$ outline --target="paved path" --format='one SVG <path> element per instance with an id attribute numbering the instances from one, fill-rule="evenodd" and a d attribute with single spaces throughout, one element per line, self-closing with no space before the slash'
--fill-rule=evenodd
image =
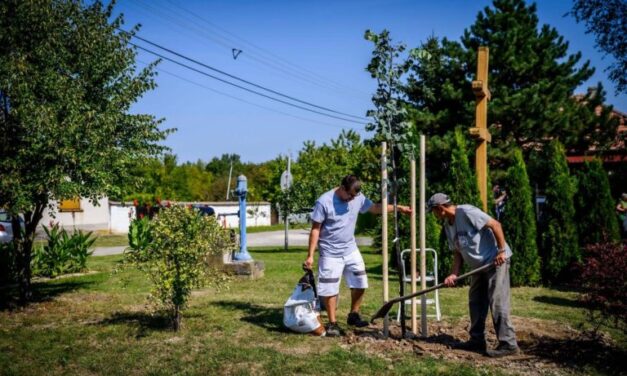
<path id="1" fill-rule="evenodd" d="M 271 231 L 269 232 L 264 232 L 247 234 L 247 245 L 250 247 L 265 247 L 284 246 L 284 231 Z M 295 229 L 293 230 L 289 230 L 289 237 L 288 235 L 289 246 L 308 246 L 309 230 L 307 229 Z M 97 256 L 101 256 L 119 254 L 123 252 L 126 247 L 124 246 L 119 246 L 117 247 L 97 247 L 92 255 Z M 368 237 L 357 237 L 356 240 L 358 245 L 368 246 L 372 244 L 372 239 Z"/>

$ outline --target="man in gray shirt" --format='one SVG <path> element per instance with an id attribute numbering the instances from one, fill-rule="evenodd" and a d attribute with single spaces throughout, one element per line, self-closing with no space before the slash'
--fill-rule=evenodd
<path id="1" fill-rule="evenodd" d="M 517 353 L 519 351 L 514 330 L 510 320 L 510 287 L 509 268 L 512 252 L 505 240 L 501 224 L 479 209 L 471 205 L 454 205 L 448 196 L 442 193 L 436 193 L 427 201 L 428 210 L 432 211 L 436 217 L 444 222 L 444 228 L 450 248 L 454 253 L 452 272 L 443 282 L 448 286 L 454 286 L 463 261 L 473 269 L 492 262 L 497 266 L 472 277 L 469 293 L 469 307 L 471 324 L 469 341 L 456 345 L 455 348 L 481 352 L 494 357 L 498 357 Z M 488 309 L 490 309 L 495 330 L 499 343 L 496 349 L 486 351 L 485 330 L 485 321 L 487 317 Z"/>
<path id="2" fill-rule="evenodd" d="M 304 263 L 305 268 L 311 269 L 313 265 L 313 257 L 317 246 L 320 252 L 318 263 L 318 294 L 326 308 L 329 323 L 326 327 L 326 336 L 339 336 L 341 332 L 336 320 L 337 297 L 339 292 L 340 281 L 343 275 L 351 291 L 351 310 L 347 319 L 347 324 L 359 327 L 367 326 L 368 322 L 361 319 L 359 315 L 359 310 L 368 282 L 364 262 L 355 240 L 354 233 L 358 214 L 368 212 L 380 215 L 383 209 L 381 204 L 374 204 L 361 193 L 361 181 L 354 175 L 349 175 L 343 178 L 340 186 L 325 193 L 316 201 L 312 215 L 312 228 L 310 233 L 308 255 Z M 410 207 L 397 205 L 399 212 L 407 214 L 412 212 Z M 387 211 L 393 211 L 393 206 L 388 204 Z"/>

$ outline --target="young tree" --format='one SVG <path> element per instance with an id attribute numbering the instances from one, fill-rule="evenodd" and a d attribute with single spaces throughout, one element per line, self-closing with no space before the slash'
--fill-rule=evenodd
<path id="1" fill-rule="evenodd" d="M 512 166 L 508 169 L 504 182 L 508 193 L 507 208 L 505 215 L 501 222 L 507 241 L 513 252 L 511 263 L 511 282 L 513 286 L 530 285 L 535 285 L 539 283 L 541 278 L 540 261 L 537 244 L 536 222 L 533 204 L 534 197 L 532 193 L 525 163 L 521 152 L 518 148 L 514 153 Z"/>
<path id="2" fill-rule="evenodd" d="M 579 239 L 581 247 L 588 245 L 606 242 L 615 242 L 620 240 L 619 226 L 615 212 L 615 207 L 610 190 L 609 181 L 607 174 L 603 168 L 602 162 L 598 159 L 593 160 L 585 163 L 583 169 L 577 173 L 578 181 L 578 189 L 575 198 L 575 204 L 577 216 Z"/>
<path id="3" fill-rule="evenodd" d="M 132 264 L 148 274 L 153 284 L 153 295 L 170 313 L 175 331 L 180 328 L 182 309 L 186 306 L 193 288 L 200 287 L 207 283 L 219 283 L 225 281 L 225 275 L 220 271 L 211 269 L 208 264 L 208 257 L 219 255 L 233 250 L 234 246 L 231 241 L 228 232 L 224 230 L 214 217 L 200 215 L 197 210 L 179 206 L 174 206 L 161 210 L 152 222 L 148 223 L 145 219 L 134 221 L 129 232 L 129 251 L 125 253 L 125 262 Z"/>
<path id="4" fill-rule="evenodd" d="M 26 232 L 16 232 L 14 240 L 19 266 L 20 301 L 25 302 L 30 298 L 31 254 L 35 231 L 44 211 L 51 201 L 81 196 L 96 200 L 106 194 L 118 195 L 121 181 L 129 175 L 128 167 L 136 160 L 161 152 L 163 148 L 159 144 L 169 132 L 158 129 L 159 121 L 149 115 L 128 113 L 130 106 L 147 91 L 154 88 L 154 63 L 139 72 L 135 65 L 135 51 L 127 46 L 132 34 L 117 32 L 124 22 L 121 15 L 112 19 L 113 5 L 105 7 L 98 1 L 85 5 L 80 0 L 8 1 L 0 1 L 0 121 L 0 154 L 6 157 L 0 165 L 0 207 L 6 207 L 13 219 L 13 228 L 20 228 L 18 216 L 23 214 Z"/>
<path id="5" fill-rule="evenodd" d="M 567 269 L 572 263 L 580 260 L 581 254 L 578 243 L 577 232 L 575 221 L 574 197 L 576 186 L 569 173 L 564 148 L 559 141 L 554 140 L 547 147 L 544 160 L 546 164 L 545 168 L 546 174 L 544 178 L 547 183 L 545 190 L 546 199 L 545 212 L 545 218 L 540 234 L 540 249 L 543 260 L 543 279 L 548 282 L 557 282 L 564 279 Z"/>
<path id="6" fill-rule="evenodd" d="M 595 34 L 596 47 L 608 55 L 612 55 L 616 60 L 607 69 L 610 79 L 616 83 L 616 93 L 627 93 L 627 78 L 625 74 L 627 70 L 627 21 L 627 3 L 623 0 L 575 0 L 573 5 L 572 14 L 578 22 L 584 22 L 586 26 L 586 32 Z"/>

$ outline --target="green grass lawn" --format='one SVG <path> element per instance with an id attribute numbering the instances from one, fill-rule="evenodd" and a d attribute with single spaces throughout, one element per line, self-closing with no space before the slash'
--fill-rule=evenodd
<path id="1" fill-rule="evenodd" d="M 183 327 L 177 334 L 170 330 L 167 320 L 157 314 L 153 314 L 147 299 L 150 287 L 147 277 L 134 270 L 111 274 L 120 256 L 92 257 L 89 263 L 90 270 L 99 272 L 78 277 L 62 278 L 35 285 L 35 302 L 26 308 L 0 311 L 0 375 L 81 374 L 125 375 L 132 374 L 169 375 L 176 374 L 264 374 L 275 375 L 298 374 L 371 374 L 476 375 L 508 373 L 507 369 L 491 366 L 481 367 L 393 350 L 380 354 L 369 353 L 361 347 L 348 344 L 341 338 L 321 338 L 287 332 L 282 326 L 282 306 L 302 273 L 299 269 L 306 250 L 257 249 L 250 252 L 255 259 L 265 261 L 265 277 L 258 280 L 236 280 L 227 290 L 217 291 L 209 288 L 194 292 L 189 308 L 184 312 Z M 585 319 L 585 311 L 576 305 L 576 293 L 540 288 L 513 289 L 513 315 L 545 320 L 551 325 L 577 325 Z M 364 256 L 369 269 L 371 287 L 362 308 L 366 317 L 375 312 L 381 300 L 380 256 L 366 250 Z M 459 320 L 467 314 L 466 288 L 441 290 L 443 320 L 452 321 Z M 338 317 L 344 318 L 348 312 L 349 294 L 343 286 Z"/>

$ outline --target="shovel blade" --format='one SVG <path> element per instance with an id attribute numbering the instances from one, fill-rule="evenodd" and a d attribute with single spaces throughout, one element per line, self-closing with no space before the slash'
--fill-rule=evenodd
<path id="1" fill-rule="evenodd" d="M 389 312 L 392 307 L 395 303 L 396 302 L 390 301 L 386 303 L 371 317 L 370 323 L 374 323 L 376 319 L 385 317 Z"/>

